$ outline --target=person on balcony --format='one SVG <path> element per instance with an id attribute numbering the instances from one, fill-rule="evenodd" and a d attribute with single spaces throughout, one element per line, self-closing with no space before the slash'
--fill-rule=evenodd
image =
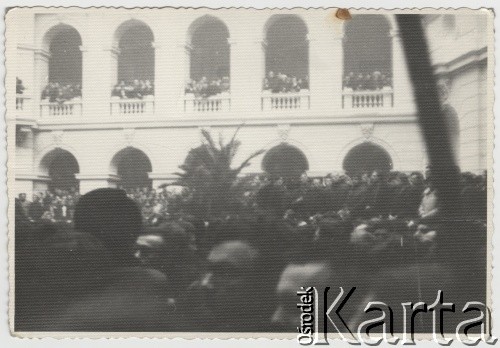
<path id="1" fill-rule="evenodd" d="M 153 86 L 150 80 L 144 80 L 146 81 L 141 81 L 141 91 L 142 95 L 146 96 L 147 95 L 153 95 L 154 93 Z"/>
<path id="2" fill-rule="evenodd" d="M 230 81 L 228 76 L 224 76 L 222 79 L 221 88 L 222 92 L 229 92 L 230 86 Z"/>
<path id="3" fill-rule="evenodd" d="M 22 80 L 16 77 L 16 94 L 23 94 L 25 88 L 23 84 Z"/>
<path id="4" fill-rule="evenodd" d="M 267 77 L 268 83 L 268 87 L 271 91 L 273 93 L 277 93 L 281 91 L 280 84 L 280 82 L 277 76 L 276 77 L 273 71 L 270 71 L 268 74 L 268 79 Z"/>
<path id="5" fill-rule="evenodd" d="M 309 76 L 307 75 L 302 79 L 301 79 L 299 84 L 300 88 L 300 89 L 309 90 Z"/>
<path id="6" fill-rule="evenodd" d="M 355 87 L 355 75 L 352 71 L 344 77 L 343 84 L 343 88 L 349 88 L 354 89 Z"/>

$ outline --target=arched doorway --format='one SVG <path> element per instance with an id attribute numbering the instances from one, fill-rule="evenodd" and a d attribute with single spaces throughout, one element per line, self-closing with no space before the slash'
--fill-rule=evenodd
<path id="1" fill-rule="evenodd" d="M 354 90 L 369 90 L 380 89 L 384 87 L 392 87 L 392 39 L 390 36 L 390 31 L 391 27 L 389 21 L 382 15 L 366 14 L 368 15 L 357 15 L 345 23 L 345 33 L 343 45 L 344 57 L 344 88 L 351 88 Z"/>
<path id="2" fill-rule="evenodd" d="M 299 81 L 302 89 L 309 89 L 309 51 L 308 30 L 306 25 L 300 17 L 293 15 L 273 15 L 267 23 L 265 29 L 266 48 L 265 49 L 265 59 L 266 75 L 267 79 L 273 79 L 280 76 L 284 79 L 295 79 Z"/>
<path id="3" fill-rule="evenodd" d="M 41 162 L 41 169 L 42 173 L 46 174 L 50 177 L 50 181 L 48 185 L 49 190 L 55 190 L 57 189 L 69 191 L 79 191 L 79 183 L 76 178 L 76 174 L 79 173 L 79 165 L 75 157 L 68 151 L 59 148 L 53 150 L 44 156 Z"/>
<path id="4" fill-rule="evenodd" d="M 373 171 L 377 171 L 381 173 L 386 173 L 393 169 L 393 162 L 388 152 L 380 146 L 370 142 L 365 142 L 354 147 L 348 152 L 343 162 L 343 168 L 347 175 L 352 176 L 360 176 L 366 173 L 372 173 Z"/>
<path id="5" fill-rule="evenodd" d="M 142 151 L 133 147 L 128 147 L 118 152 L 113 158 L 112 163 L 112 171 L 116 173 L 120 178 L 120 186 L 125 189 L 146 188 L 152 188 L 152 181 L 148 175 L 152 170 L 152 165 L 147 155 Z"/>
<path id="6" fill-rule="evenodd" d="M 226 25 L 220 19 L 210 16 L 203 16 L 195 21 L 189 28 L 188 39 L 191 48 L 190 55 L 189 78 L 196 82 L 200 82 L 203 78 L 208 85 L 217 83 L 219 88 L 224 79 L 225 84 L 229 82 L 230 74 L 230 60 L 229 31 Z"/>
<path id="7" fill-rule="evenodd" d="M 298 179 L 305 172 L 309 169 L 309 166 L 307 158 L 301 150 L 294 146 L 286 143 L 281 144 L 276 146 L 267 151 L 262 162 L 262 169 L 273 177 L 276 178 L 282 178 L 287 180 L 292 179 Z"/>
<path id="8" fill-rule="evenodd" d="M 127 93 L 121 97 L 135 98 L 134 92 L 140 97 L 153 93 L 155 69 L 155 54 L 153 45 L 154 39 L 153 33 L 148 25 L 138 20 L 130 20 L 120 25 L 115 34 L 115 43 L 118 47 L 119 51 L 117 69 L 117 83 L 129 88 L 124 88 Z M 136 91 L 131 91 L 133 86 Z"/>

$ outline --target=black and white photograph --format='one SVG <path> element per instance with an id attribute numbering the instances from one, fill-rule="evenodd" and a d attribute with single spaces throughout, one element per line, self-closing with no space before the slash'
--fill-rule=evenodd
<path id="1" fill-rule="evenodd" d="M 9 261 L 9 324 L 12 335 L 20 337 L 75 337 L 87 333 L 93 337 L 277 337 L 297 339 L 300 345 L 316 345 L 340 339 L 350 342 L 409 341 L 422 336 L 442 343 L 491 339 L 491 237 L 493 233 L 493 10 L 485 9 L 370 10 L 331 8 L 256 9 L 246 8 L 144 8 L 12 7 L 5 14 Z"/>

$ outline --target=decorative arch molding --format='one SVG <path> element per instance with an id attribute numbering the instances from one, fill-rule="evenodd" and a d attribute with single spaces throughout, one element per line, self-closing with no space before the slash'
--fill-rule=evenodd
<path id="1" fill-rule="evenodd" d="M 208 23 L 215 22 L 220 24 L 225 27 L 228 35 L 228 40 L 230 39 L 231 35 L 229 27 L 225 21 L 219 17 L 209 14 L 205 14 L 195 19 L 189 26 L 186 33 L 186 38 L 185 43 L 188 48 L 192 47 L 192 39 L 197 30 L 204 25 Z"/>
<path id="2" fill-rule="evenodd" d="M 309 160 L 303 151 L 299 148 L 286 142 L 283 142 L 267 150 L 261 161 L 261 170 L 275 177 L 289 178 L 297 178 L 308 171 L 310 168 Z"/>
<path id="3" fill-rule="evenodd" d="M 380 147 L 387 152 L 390 156 L 392 160 L 393 168 L 398 169 L 400 166 L 400 161 L 399 157 L 394 149 L 386 142 L 378 138 L 372 137 L 368 138 L 364 137 L 360 137 L 344 146 L 341 151 L 336 161 L 336 167 L 343 171 L 343 163 L 345 158 L 350 151 L 357 146 L 363 144 L 372 144 Z"/>
<path id="4" fill-rule="evenodd" d="M 57 144 L 55 145 L 51 145 L 45 148 L 36 155 L 35 160 L 35 170 L 37 175 L 48 175 L 49 169 L 45 162 L 47 159 L 49 157 L 58 153 L 56 152 L 66 152 L 72 155 L 75 159 L 81 169 L 79 158 L 80 158 L 76 150 L 68 145 L 62 144 Z"/>
<path id="5" fill-rule="evenodd" d="M 83 27 L 79 23 L 75 22 L 66 21 L 58 20 L 54 19 L 48 27 L 44 30 L 43 28 L 39 31 L 44 33 L 43 34 L 38 45 L 38 49 L 42 52 L 50 52 L 50 45 L 54 37 L 65 30 L 73 30 L 77 32 L 80 38 L 81 44 L 84 47 L 84 36 L 81 34 L 85 32 Z"/>
<path id="6" fill-rule="evenodd" d="M 259 156 L 260 162 L 257 160 L 255 164 L 256 165 L 252 164 L 252 168 L 263 170 L 262 166 L 265 157 L 269 150 L 281 145 L 289 145 L 298 149 L 305 157 L 308 163 L 309 168 L 306 172 L 314 170 L 314 165 L 315 161 L 313 153 L 309 149 L 308 147 L 301 142 L 294 139 L 288 138 L 285 141 L 281 138 L 277 138 L 272 141 L 267 143 L 263 148 L 265 151 L 263 155 Z"/>
<path id="7" fill-rule="evenodd" d="M 283 144 L 287 144 L 297 148 L 298 149 L 305 155 L 309 162 L 309 163 L 313 163 L 312 159 L 314 158 L 313 154 L 312 153 L 303 143 L 293 139 L 289 138 L 285 140 L 281 139 L 282 138 L 277 138 L 271 142 L 267 143 L 264 149 L 266 152 L 275 147 Z M 265 157 L 265 152 L 264 155 Z"/>
<path id="8" fill-rule="evenodd" d="M 116 27 L 117 28 L 113 31 L 112 44 L 111 46 L 113 50 L 119 49 L 119 44 L 120 40 L 125 32 L 130 29 L 136 27 L 143 27 L 148 28 L 153 38 L 152 43 L 155 39 L 155 35 L 153 30 L 150 25 L 146 22 L 140 19 L 134 18 L 136 17 L 132 17 L 122 22 Z"/>
<path id="9" fill-rule="evenodd" d="M 153 173 L 155 167 L 152 159 L 154 158 L 149 148 L 143 145 L 136 142 L 130 142 L 132 143 L 123 144 L 119 146 L 115 147 L 109 151 L 106 157 L 105 163 L 109 163 L 108 169 L 110 174 L 117 175 L 118 171 L 118 165 L 117 161 L 120 161 L 117 157 L 123 150 L 130 149 L 134 149 L 139 151 L 143 153 L 149 160 L 151 164 L 152 171 Z"/>
<path id="10" fill-rule="evenodd" d="M 367 12 L 365 13 L 353 13 L 352 15 L 353 17 L 357 16 L 368 15 L 377 15 L 385 18 L 389 25 L 389 32 L 391 37 L 399 35 L 399 28 L 397 24 L 396 19 L 394 15 L 379 13 Z M 338 35 L 343 38 L 345 37 L 345 31 L 347 24 L 348 26 L 349 21 L 342 21 L 341 26 L 341 33 Z"/>
<path id="11" fill-rule="evenodd" d="M 306 28 L 306 32 L 308 33 L 310 32 L 309 28 L 308 23 L 301 15 L 297 14 L 290 14 L 285 13 L 281 14 L 273 14 L 269 16 L 267 20 L 265 20 L 263 28 L 262 35 L 263 42 L 266 42 L 267 36 L 267 34 L 269 30 L 275 23 L 283 18 L 294 18 L 301 22 L 304 26 Z"/>

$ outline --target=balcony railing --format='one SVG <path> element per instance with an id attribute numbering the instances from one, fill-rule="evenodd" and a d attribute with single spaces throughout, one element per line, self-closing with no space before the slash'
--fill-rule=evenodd
<path id="1" fill-rule="evenodd" d="M 351 89 L 344 89 L 342 97 L 342 107 L 345 109 L 364 109 L 387 108 L 392 108 L 394 105 L 393 93 L 393 89 L 389 87 L 384 87 L 383 89 L 374 91 L 371 90 L 367 91 L 354 91 Z"/>
<path id="2" fill-rule="evenodd" d="M 143 99 L 112 99 L 110 103 L 111 105 L 111 114 L 114 115 L 130 116 L 137 115 L 150 116 L 154 114 L 154 96 L 148 96 Z"/>
<path id="3" fill-rule="evenodd" d="M 56 117 L 77 116 L 81 116 L 82 112 L 82 102 L 80 98 L 76 98 L 68 101 L 61 102 L 63 103 L 57 102 L 51 102 L 44 100 L 41 102 L 40 107 L 41 113 L 41 117 Z"/>
<path id="4" fill-rule="evenodd" d="M 184 100 L 184 111 L 187 113 L 216 113 L 225 112 L 230 110 L 230 95 L 227 93 L 222 93 L 217 95 L 204 98 L 196 97 L 192 94 L 186 94 Z"/>
<path id="5" fill-rule="evenodd" d="M 26 109 L 26 105 L 29 101 L 31 98 L 25 95 L 21 94 L 17 94 L 16 97 L 16 110 L 21 111 L 27 110 Z"/>
<path id="6" fill-rule="evenodd" d="M 276 111 L 299 110 L 305 110 L 310 108 L 310 95 L 309 90 L 304 90 L 299 92 L 293 93 L 272 93 L 268 91 L 264 91 L 262 97 L 262 111 Z"/>

